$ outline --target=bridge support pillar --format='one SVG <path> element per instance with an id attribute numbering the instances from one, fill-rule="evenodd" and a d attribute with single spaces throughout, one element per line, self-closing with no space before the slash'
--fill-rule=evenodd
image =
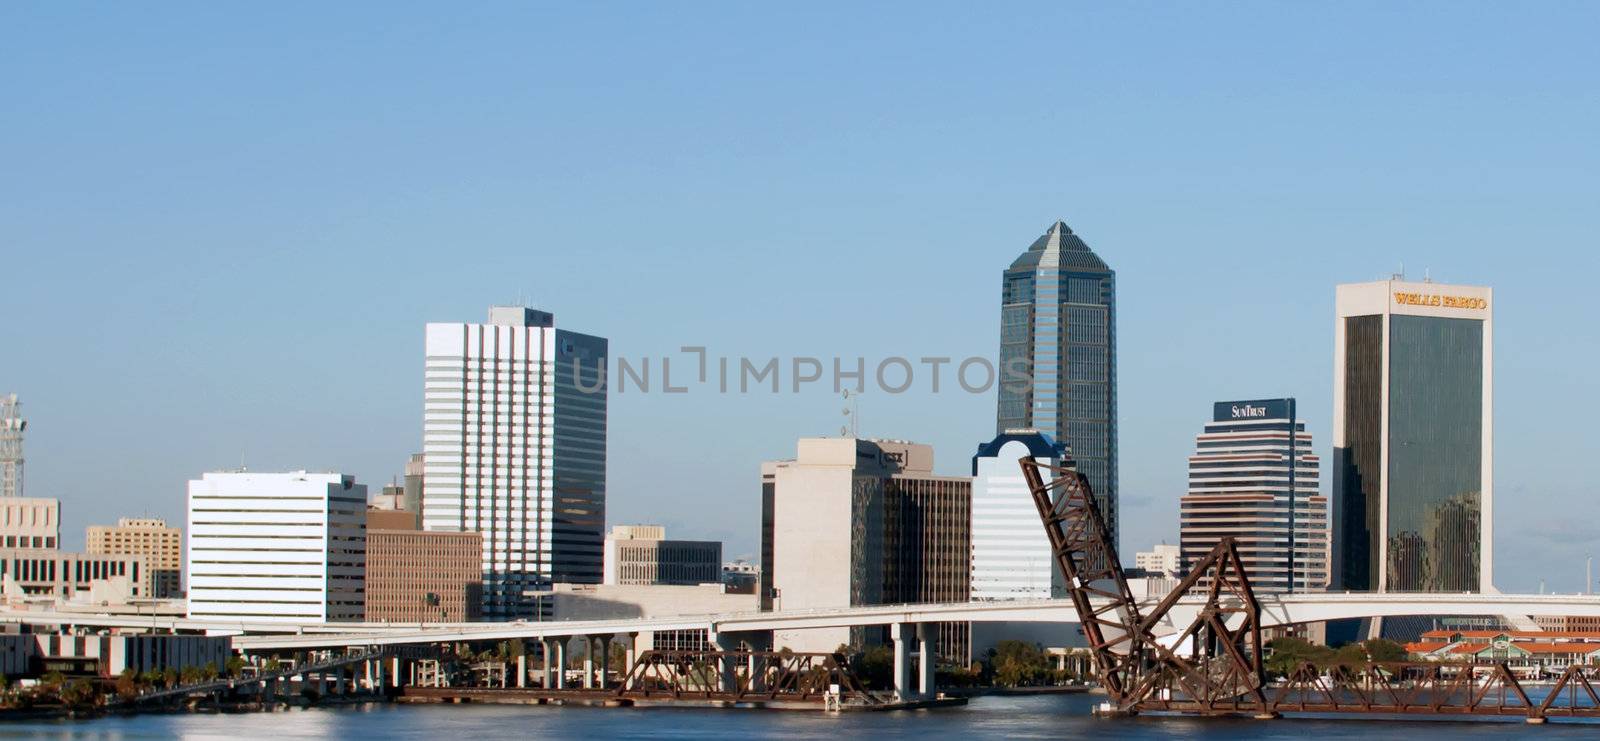
<path id="1" fill-rule="evenodd" d="M 566 689 L 567 643 L 569 637 L 560 637 L 555 644 L 555 688 L 560 689 Z"/>
<path id="2" fill-rule="evenodd" d="M 638 649 L 639 633 L 636 631 L 627 634 L 628 640 L 627 639 L 624 667 L 624 674 L 622 680 L 624 684 L 624 689 L 632 689 L 631 685 L 632 675 L 634 665 L 638 658 L 639 653 Z"/>
<path id="3" fill-rule="evenodd" d="M 401 660 L 398 655 L 391 658 L 390 677 L 390 686 L 393 688 L 399 688 L 401 685 Z"/>
<path id="4" fill-rule="evenodd" d="M 610 679 L 610 659 L 613 636 L 607 635 L 599 638 L 600 651 L 598 673 L 598 688 L 606 689 Z"/>
<path id="5" fill-rule="evenodd" d="M 584 636 L 585 646 L 584 672 L 582 685 L 584 689 L 594 689 L 595 662 L 595 655 L 597 640 L 595 636 Z"/>
<path id="6" fill-rule="evenodd" d="M 916 632 L 919 646 L 918 689 L 919 696 L 924 699 L 932 698 L 936 691 L 935 667 L 936 663 L 935 644 L 937 636 L 936 625 L 931 623 L 918 623 Z"/>
<path id="7" fill-rule="evenodd" d="M 913 624 L 905 623 L 895 623 L 890 626 L 891 639 L 894 657 L 893 674 L 893 689 L 896 701 L 909 700 L 910 690 L 909 664 L 910 660 L 909 645 L 913 637 Z"/>
<path id="8" fill-rule="evenodd" d="M 517 656 L 517 674 L 515 686 L 518 688 L 526 688 L 527 682 L 527 659 L 525 651 Z"/>
<path id="9" fill-rule="evenodd" d="M 718 691 L 730 693 L 736 691 L 737 684 L 736 671 L 736 660 L 731 654 L 738 649 L 738 641 L 731 635 L 709 630 L 707 634 L 708 641 L 713 649 L 721 654 L 718 669 Z"/>

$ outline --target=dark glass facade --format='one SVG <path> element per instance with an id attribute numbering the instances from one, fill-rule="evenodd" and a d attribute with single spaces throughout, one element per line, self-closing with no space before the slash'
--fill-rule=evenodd
<path id="1" fill-rule="evenodd" d="M 1387 589 L 1394 591 L 1474 591 L 1478 590 L 1481 538 L 1483 355 L 1483 323 L 1477 320 L 1397 315 L 1391 317 L 1389 417 L 1389 472 L 1387 524 L 1391 553 L 1405 543 L 1407 559 L 1391 558 L 1387 568 Z"/>
<path id="2" fill-rule="evenodd" d="M 1065 444 L 1079 471 L 1087 477 L 1115 538 L 1118 531 L 1115 334 L 1115 273 L 1063 223 L 1057 222 L 1003 273 L 1000 360 L 1000 388 L 997 407 L 997 435 L 1013 429 L 1036 429 Z"/>
<path id="3" fill-rule="evenodd" d="M 1441 592 L 1476 591 L 1480 588 L 1482 533 L 1483 396 L 1483 323 L 1479 320 L 1391 314 L 1387 348 L 1383 340 L 1383 317 L 1376 315 L 1345 318 L 1344 409 L 1344 445 L 1335 448 L 1336 589 Z M 1388 430 L 1383 429 L 1383 371 L 1388 368 Z M 1387 463 L 1382 456 L 1385 431 L 1388 438 Z M 1387 510 L 1380 497 L 1387 490 Z"/>
<path id="4" fill-rule="evenodd" d="M 1334 587 L 1356 591 L 1376 589 L 1378 585 L 1377 566 L 1380 562 L 1377 535 L 1380 531 L 1382 464 L 1382 389 L 1384 357 L 1382 316 L 1346 317 L 1344 324 L 1346 347 L 1344 374 L 1345 393 L 1343 415 L 1345 426 L 1345 445 L 1334 449 L 1335 482 Z"/>

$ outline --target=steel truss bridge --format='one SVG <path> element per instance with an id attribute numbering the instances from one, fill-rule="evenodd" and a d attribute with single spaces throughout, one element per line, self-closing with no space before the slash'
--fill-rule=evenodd
<path id="1" fill-rule="evenodd" d="M 1090 647 L 1098 679 L 1110 696 L 1097 712 L 1114 717 L 1154 711 L 1275 718 L 1285 713 L 1327 713 L 1519 716 L 1534 724 L 1551 717 L 1600 717 L 1600 698 L 1595 689 L 1600 666 L 1570 666 L 1541 698 L 1532 697 L 1504 663 L 1362 662 L 1319 667 L 1308 662 L 1293 669 L 1279 684 L 1268 683 L 1262 634 L 1269 613 L 1256 595 L 1233 538 L 1223 538 L 1165 598 L 1152 605 L 1134 599 L 1108 530 L 1086 479 L 1074 470 L 1052 467 L 1024 457 L 1020 463 Z"/>

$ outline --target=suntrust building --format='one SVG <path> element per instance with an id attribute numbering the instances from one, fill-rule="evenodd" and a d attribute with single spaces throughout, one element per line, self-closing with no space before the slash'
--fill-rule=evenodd
<path id="1" fill-rule="evenodd" d="M 1334 552 L 1333 587 L 1351 590 L 1444 592 L 1492 591 L 1492 292 L 1491 288 L 1393 280 L 1337 286 L 1333 446 Z"/>

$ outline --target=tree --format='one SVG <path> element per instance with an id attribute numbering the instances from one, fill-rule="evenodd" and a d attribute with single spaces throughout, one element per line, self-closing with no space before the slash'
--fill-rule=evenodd
<path id="1" fill-rule="evenodd" d="M 1038 645 L 1016 640 L 1003 640 L 996 644 L 991 662 L 994 674 L 994 681 L 997 685 L 1011 687 L 1035 685 L 1043 681 L 1051 675 L 1051 668 L 1049 659 Z"/>
<path id="2" fill-rule="evenodd" d="M 75 708 L 89 707 L 97 704 L 100 695 L 92 681 L 85 679 L 76 679 L 62 686 L 58 692 L 58 696 L 63 704 Z"/>
<path id="3" fill-rule="evenodd" d="M 162 673 L 162 680 L 167 688 L 175 687 L 178 683 L 180 675 L 177 669 L 169 666 L 164 669 Z"/>
<path id="4" fill-rule="evenodd" d="M 201 671 L 197 666 L 186 666 L 179 672 L 179 676 L 183 684 L 187 685 L 199 683 L 203 676 Z"/>
<path id="5" fill-rule="evenodd" d="M 118 677 L 115 683 L 115 690 L 122 699 L 129 700 L 137 696 L 139 692 L 139 673 L 133 668 L 128 666 Z"/>
<path id="6" fill-rule="evenodd" d="M 1303 639 L 1292 637 L 1283 637 L 1272 640 L 1268 645 L 1271 654 L 1264 664 L 1267 670 L 1278 675 L 1287 675 L 1308 662 L 1321 668 L 1335 661 L 1335 651 L 1325 646 L 1311 643 Z"/>
<path id="7" fill-rule="evenodd" d="M 1394 641 L 1380 638 L 1367 640 L 1362 644 L 1371 661 L 1378 662 L 1401 662 L 1409 660 L 1410 654 L 1402 645 Z"/>
<path id="8" fill-rule="evenodd" d="M 226 674 L 230 677 L 238 677 L 242 674 L 246 663 L 242 657 L 238 656 L 230 656 L 226 662 Z"/>
<path id="9" fill-rule="evenodd" d="M 866 648 L 852 663 L 856 673 L 866 689 L 877 690 L 892 689 L 894 658 L 893 650 L 887 646 L 879 645 Z"/>

